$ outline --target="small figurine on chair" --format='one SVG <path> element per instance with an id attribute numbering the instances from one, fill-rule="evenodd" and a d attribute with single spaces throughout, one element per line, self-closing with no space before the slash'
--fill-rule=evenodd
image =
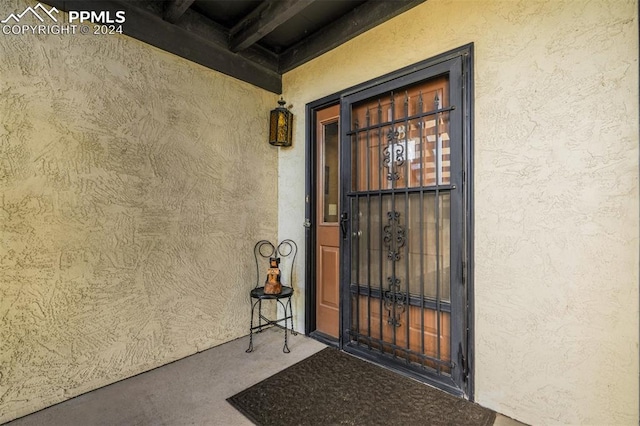
<path id="1" fill-rule="evenodd" d="M 282 285 L 280 281 L 280 271 L 279 267 L 280 259 L 278 258 L 269 258 L 269 267 L 267 271 L 267 277 L 264 288 L 264 294 L 280 294 L 282 290 Z"/>

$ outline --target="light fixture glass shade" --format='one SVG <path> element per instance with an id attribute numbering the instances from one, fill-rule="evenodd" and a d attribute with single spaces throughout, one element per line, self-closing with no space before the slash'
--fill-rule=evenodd
<path id="1" fill-rule="evenodd" d="M 281 98 L 278 102 L 279 106 L 270 112 L 270 118 L 269 141 L 270 145 L 285 147 L 291 146 L 292 140 L 293 114 L 288 109 L 284 107 L 285 101 Z"/>

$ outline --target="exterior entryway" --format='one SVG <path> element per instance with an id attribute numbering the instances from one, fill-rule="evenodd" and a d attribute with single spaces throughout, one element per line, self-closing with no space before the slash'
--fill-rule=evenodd
<path id="1" fill-rule="evenodd" d="M 330 340 L 343 349 L 436 385 L 452 393 L 472 398 L 470 359 L 472 355 L 472 289 L 469 277 L 471 246 L 471 125 L 470 120 L 471 50 L 471 46 L 461 49 L 309 105 L 308 111 L 312 124 L 308 148 L 312 153 L 308 167 L 308 189 L 313 201 L 310 205 L 308 249 L 313 257 L 307 276 L 312 285 L 309 289 L 307 332 L 324 340 Z M 341 154 L 333 156 L 338 146 Z"/>

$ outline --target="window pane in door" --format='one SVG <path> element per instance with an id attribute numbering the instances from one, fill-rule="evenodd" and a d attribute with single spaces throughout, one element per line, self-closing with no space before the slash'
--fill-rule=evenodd
<path id="1" fill-rule="evenodd" d="M 323 222 L 328 223 L 333 223 L 338 222 L 338 210 L 339 184 L 338 180 L 339 174 L 338 168 L 339 164 L 338 137 L 338 122 L 335 122 L 324 125 L 324 141 L 322 155 L 322 159 L 324 167 L 321 170 L 323 174 L 323 179 L 322 183 L 323 189 Z"/>

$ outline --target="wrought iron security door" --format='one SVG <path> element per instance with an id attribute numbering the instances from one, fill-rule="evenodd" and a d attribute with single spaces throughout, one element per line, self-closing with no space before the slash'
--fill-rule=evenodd
<path id="1" fill-rule="evenodd" d="M 343 291 L 343 345 L 347 351 L 353 351 L 397 367 L 455 393 L 466 394 L 467 320 L 464 268 L 463 143 L 461 60 L 450 60 L 439 65 L 430 76 L 412 75 L 342 98 L 343 130 L 343 162 L 351 167 L 343 170 L 343 231 L 345 253 Z"/>

